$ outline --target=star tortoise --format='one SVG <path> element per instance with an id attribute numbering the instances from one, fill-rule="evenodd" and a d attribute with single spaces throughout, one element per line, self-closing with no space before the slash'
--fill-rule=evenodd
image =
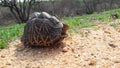
<path id="1" fill-rule="evenodd" d="M 42 13 L 36 12 L 34 12 L 30 17 L 26 24 L 24 28 L 24 33 L 22 37 L 21 38 L 21 43 L 22 41 L 23 45 L 28 46 L 47 46 L 56 45 L 62 42 L 62 40 L 68 36 L 66 32 L 69 28 L 69 26 L 65 24 L 64 24 L 58 20 L 55 16 L 51 16 L 51 15 L 45 12 L 40 12 Z"/>

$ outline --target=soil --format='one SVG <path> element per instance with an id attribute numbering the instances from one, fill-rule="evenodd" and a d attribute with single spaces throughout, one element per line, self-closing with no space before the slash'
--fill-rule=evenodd
<path id="1" fill-rule="evenodd" d="M 58 46 L 44 47 L 24 47 L 20 41 L 21 40 L 17 39 L 12 42 L 10 42 L 8 47 L 4 49 L 0 50 L 0 68 L 120 68 L 120 28 L 113 28 L 112 26 L 106 25 L 101 25 L 91 28 L 87 28 L 79 29 L 78 28 L 76 32 L 68 32 L 69 36 L 59 45 Z"/>

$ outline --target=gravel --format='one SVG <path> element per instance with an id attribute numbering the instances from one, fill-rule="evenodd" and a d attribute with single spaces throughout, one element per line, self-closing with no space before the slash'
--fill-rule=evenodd
<path id="1" fill-rule="evenodd" d="M 57 46 L 47 47 L 42 47 L 37 48 L 29 47 L 24 47 L 21 43 L 19 39 L 14 40 L 16 41 L 10 42 L 8 47 L 2 50 L 0 50 L 0 68 L 120 68 L 120 33 L 119 28 L 116 29 L 110 26 L 106 25 L 107 26 L 100 25 L 99 24 L 98 29 L 90 28 L 86 28 L 78 30 L 77 33 L 68 33 L 69 35 L 69 37 L 64 40 L 61 44 Z"/>

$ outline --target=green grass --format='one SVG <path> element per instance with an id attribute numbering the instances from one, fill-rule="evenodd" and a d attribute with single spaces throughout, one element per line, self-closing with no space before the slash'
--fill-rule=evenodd
<path id="1" fill-rule="evenodd" d="M 64 23 L 68 24 L 71 28 L 79 27 L 82 28 L 83 27 L 87 27 L 93 25 L 91 23 L 86 21 L 86 22 L 81 21 L 79 18 L 73 18 L 68 20 Z"/>
<path id="2" fill-rule="evenodd" d="M 110 25 L 114 27 L 114 28 L 119 27 L 119 23 L 113 23 Z"/>
<path id="3" fill-rule="evenodd" d="M 7 46 L 7 42 L 13 39 L 22 35 L 23 34 L 23 30 L 24 24 L 19 24 L 15 25 L 12 25 L 4 27 L 0 26 L 0 49 L 2 49 L 6 47 Z"/>
<path id="4" fill-rule="evenodd" d="M 88 27 L 96 24 L 96 21 L 107 22 L 108 23 L 114 20 L 115 19 L 113 19 L 109 17 L 113 14 L 117 14 L 119 19 L 120 17 L 120 9 L 112 9 L 114 10 L 105 11 L 98 13 L 94 12 L 96 13 L 90 14 L 86 14 L 81 16 L 71 17 L 65 17 L 63 18 L 64 22 L 70 26 L 71 28 L 78 27 L 82 27 L 80 28 L 84 27 Z"/>

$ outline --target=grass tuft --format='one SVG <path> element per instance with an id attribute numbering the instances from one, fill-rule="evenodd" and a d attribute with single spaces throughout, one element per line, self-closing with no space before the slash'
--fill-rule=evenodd
<path id="1" fill-rule="evenodd" d="M 0 26 L 0 49 L 2 49 L 6 47 L 7 46 L 7 42 L 11 40 L 17 38 L 15 37 L 19 37 L 23 34 L 23 30 L 24 24 L 15 24 L 17 25 L 12 25 L 4 27 Z"/>
<path id="2" fill-rule="evenodd" d="M 96 21 L 107 22 L 106 24 L 111 22 L 112 21 L 116 19 L 110 18 L 110 17 L 113 13 L 118 15 L 118 18 L 120 18 L 120 9 L 112 9 L 114 10 L 105 11 L 97 13 L 98 12 L 96 12 L 92 14 L 85 14 L 81 16 L 71 17 L 65 17 L 64 16 L 63 21 L 67 24 L 72 28 L 78 27 L 82 28 L 85 27 L 89 27 L 97 24 Z M 116 24 L 113 24 L 113 26 L 116 26 Z M 101 22 L 101 24 L 102 24 L 102 23 Z"/>
<path id="3" fill-rule="evenodd" d="M 64 23 L 68 24 L 73 30 L 75 27 L 80 27 L 81 28 L 85 27 L 92 26 L 92 23 L 85 21 L 80 20 L 82 19 L 76 18 L 69 18 L 71 19 L 66 19 L 68 20 Z"/>

